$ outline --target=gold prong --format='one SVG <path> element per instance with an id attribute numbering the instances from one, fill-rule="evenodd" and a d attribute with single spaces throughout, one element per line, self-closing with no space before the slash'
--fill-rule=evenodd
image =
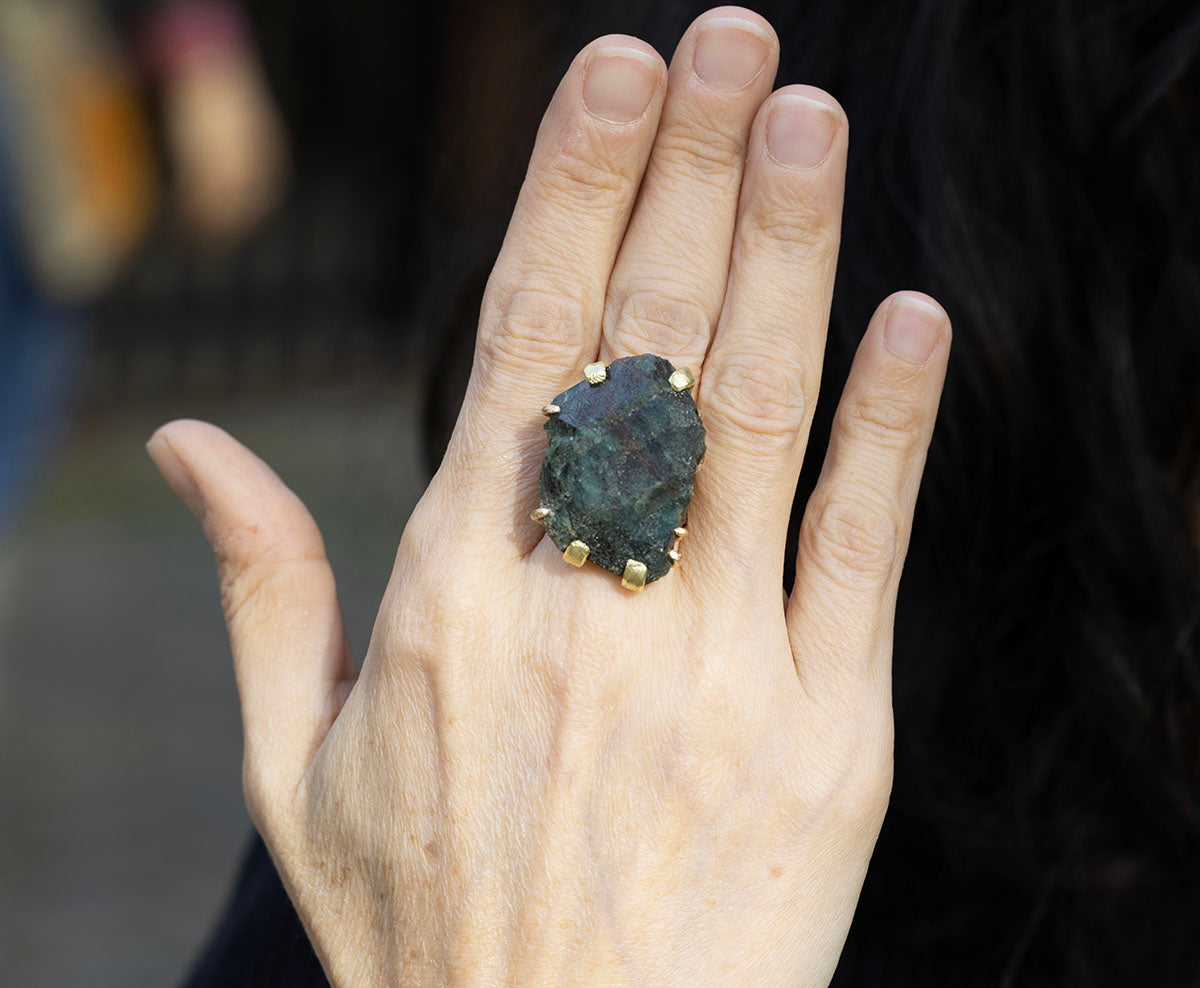
<path id="1" fill-rule="evenodd" d="M 690 369 L 682 367 L 675 370 L 669 377 L 669 383 L 675 391 L 680 392 L 691 388 L 695 382 L 694 376 Z"/>
<path id="2" fill-rule="evenodd" d="M 539 523 L 552 516 L 553 512 L 550 508 L 544 506 L 540 506 L 531 512 L 530 517 L 531 520 Z"/>
<path id="3" fill-rule="evenodd" d="M 647 571 L 646 563 L 628 558 L 621 581 L 623 588 L 634 591 L 641 591 L 645 586 Z"/>
<path id="4" fill-rule="evenodd" d="M 667 552 L 668 557 L 671 561 L 672 566 L 676 565 L 681 561 L 682 557 L 680 550 L 681 542 L 688 533 L 687 529 L 683 526 L 678 526 L 673 529 L 674 538 L 671 545 Z"/>
<path id="5" fill-rule="evenodd" d="M 543 415 L 550 416 L 558 414 L 561 412 L 561 407 L 555 404 L 546 404 L 542 406 L 541 411 Z"/>
<path id="6" fill-rule="evenodd" d="M 594 385 L 601 383 L 606 380 L 607 374 L 607 367 L 603 361 L 598 361 L 586 365 L 584 369 L 584 376 L 588 383 Z"/>
<path id="7" fill-rule="evenodd" d="M 563 559 L 572 565 L 577 567 L 581 567 L 587 559 L 590 552 L 590 548 L 587 544 L 580 540 L 574 540 L 568 546 L 563 554 Z"/>

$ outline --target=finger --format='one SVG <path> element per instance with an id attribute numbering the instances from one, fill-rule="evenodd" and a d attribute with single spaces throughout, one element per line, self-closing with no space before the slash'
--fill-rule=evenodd
<path id="1" fill-rule="evenodd" d="M 595 42 L 578 55 L 561 83 L 542 122 L 527 174 L 500 254 L 485 293 L 470 385 L 446 456 L 450 493 L 470 503 L 475 509 L 510 512 L 513 499 L 535 501 L 536 463 L 529 454 L 541 438 L 540 407 L 581 378 L 582 367 L 596 358 L 605 290 L 653 140 L 664 91 L 665 67 L 654 49 L 632 37 L 610 35 Z M 541 528 L 525 521 L 524 537 L 536 538 Z"/>
<path id="2" fill-rule="evenodd" d="M 701 15 L 684 36 L 671 62 L 666 101 L 636 206 L 609 285 L 600 355 L 605 362 L 626 355 L 651 352 L 665 357 L 678 367 L 689 367 L 697 377 L 723 300 L 747 141 L 756 111 L 769 92 L 778 62 L 778 42 L 767 20 L 743 8 L 721 7 Z"/>
<path id="3" fill-rule="evenodd" d="M 844 114 L 832 96 L 812 87 L 793 86 L 776 93 L 765 103 L 756 120 L 742 195 L 725 304 L 697 397 L 708 433 L 708 450 L 689 517 L 689 564 L 727 572 L 753 572 L 773 594 L 781 581 L 788 520 L 817 394 L 837 256 L 848 131 Z"/>
<path id="4" fill-rule="evenodd" d="M 786 615 L 798 673 L 810 688 L 867 678 L 875 688 L 890 674 L 892 627 L 900 572 L 909 539 L 915 503 L 943 383 L 951 337 L 949 321 L 940 306 L 927 296 L 910 292 L 893 295 L 877 310 L 859 348 L 834 419 L 829 448 L 818 483 L 806 507 L 800 530 L 796 578 Z"/>
<path id="5" fill-rule="evenodd" d="M 148 442 L 148 452 L 174 491 L 200 519 L 217 561 L 222 605 L 230 638 L 243 719 L 245 785 L 248 805 L 257 823 L 272 793 L 292 791 L 345 699 L 356 673 L 346 640 L 332 574 L 316 524 L 295 494 L 255 455 L 219 428 L 202 422 L 182 420 L 161 427 Z"/>

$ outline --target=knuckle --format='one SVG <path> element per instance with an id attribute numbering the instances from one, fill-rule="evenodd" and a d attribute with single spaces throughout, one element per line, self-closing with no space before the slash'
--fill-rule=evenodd
<path id="1" fill-rule="evenodd" d="M 639 291 L 626 296 L 621 303 L 614 338 L 620 342 L 623 348 L 633 353 L 660 352 L 666 355 L 702 355 L 707 346 L 711 324 L 709 316 L 700 305 L 694 302 L 676 299 L 651 291 Z"/>
<path id="2" fill-rule="evenodd" d="M 392 578 L 377 629 L 382 654 L 390 664 L 405 664 L 419 656 L 426 662 L 438 665 L 470 652 L 469 642 L 485 639 L 494 629 L 495 611 L 490 605 L 498 598 L 494 589 L 484 586 L 478 573 L 446 550 L 440 527 L 435 530 L 430 548 L 414 550 L 405 544 L 407 529 L 398 550 Z M 386 606 L 402 600 L 404 606 Z"/>
<path id="3" fill-rule="evenodd" d="M 893 729 L 891 717 L 887 716 L 877 736 L 863 738 L 857 749 L 857 757 L 850 773 L 844 795 L 845 812 L 866 829 L 876 830 L 886 814 L 894 782 Z"/>
<path id="4" fill-rule="evenodd" d="M 910 452 L 917 444 L 924 425 L 919 409 L 903 396 L 877 393 L 854 396 L 848 400 L 840 417 L 839 430 L 844 438 L 853 442 L 865 442 L 875 447 L 902 453 Z"/>
<path id="5" fill-rule="evenodd" d="M 710 375 L 713 387 L 705 396 L 705 411 L 719 423 L 727 423 L 737 432 L 756 442 L 766 442 L 774 446 L 788 447 L 798 439 L 808 414 L 808 405 L 800 375 L 787 372 L 782 366 L 768 359 L 745 356 L 722 361 Z"/>
<path id="6" fill-rule="evenodd" d="M 740 173 L 746 145 L 739 137 L 723 132 L 718 128 L 693 119 L 685 122 L 668 123 L 663 126 L 656 140 L 654 161 L 661 164 L 668 174 L 678 172 L 689 178 L 702 177 L 711 180 L 736 180 Z"/>
<path id="7" fill-rule="evenodd" d="M 570 369 L 577 367 L 584 353 L 587 338 L 585 308 L 580 299 L 558 292 L 526 287 L 497 292 L 485 307 L 488 313 L 481 321 L 477 343 L 477 352 L 485 374 L 497 369 L 507 370 L 535 363 Z"/>
<path id="8" fill-rule="evenodd" d="M 237 563 L 219 559 L 221 607 L 230 631 L 236 631 L 241 623 L 264 613 L 269 613 L 305 596 L 305 591 L 316 581 L 332 582 L 332 574 L 323 551 L 291 553 L 285 544 L 277 550 L 266 544 L 259 548 L 259 554 L 253 559 Z"/>
<path id="9" fill-rule="evenodd" d="M 447 484 L 443 472 L 439 470 L 411 512 L 402 532 L 395 554 L 392 573 L 393 579 L 403 581 L 420 572 L 429 561 L 437 558 L 438 550 L 443 546 L 442 526 L 439 522 L 439 516 L 447 515 L 461 506 L 451 500 L 458 491 L 453 483 Z"/>
<path id="10" fill-rule="evenodd" d="M 851 714 L 847 712 L 849 702 L 834 710 L 822 711 L 825 718 L 836 715 L 836 720 L 828 720 L 822 736 L 814 745 L 806 780 L 802 784 L 809 802 L 822 807 L 836 830 L 843 833 L 873 840 L 885 815 L 892 791 L 894 766 L 893 749 L 894 728 L 890 709 L 877 718 L 864 713 L 861 698 Z"/>
<path id="11" fill-rule="evenodd" d="M 267 834 L 275 831 L 278 827 L 277 819 L 281 808 L 283 785 L 281 780 L 264 764 L 263 759 L 248 748 L 243 758 L 242 769 L 242 784 L 244 801 L 251 821 L 260 834 Z"/>
<path id="12" fill-rule="evenodd" d="M 633 178 L 619 151 L 595 136 L 580 132 L 568 137 L 558 144 L 541 167 L 532 173 L 537 191 L 551 198 L 564 198 L 571 202 L 590 208 L 618 206 L 626 201 L 632 193 Z"/>
<path id="13" fill-rule="evenodd" d="M 875 760 L 869 765 L 856 770 L 847 781 L 835 804 L 835 814 L 844 829 L 874 835 L 885 816 L 890 800 L 893 783 L 893 762 L 891 756 Z"/>
<path id="14" fill-rule="evenodd" d="M 837 584 L 855 587 L 875 584 L 890 574 L 897 558 L 899 538 L 899 527 L 892 513 L 861 498 L 827 498 L 806 512 L 801 527 L 800 541 L 802 562 L 816 566 Z"/>
<path id="15" fill-rule="evenodd" d="M 234 570 L 228 564 L 219 561 L 218 566 L 229 575 L 221 580 L 220 595 L 221 608 L 227 624 L 231 629 L 235 627 L 243 613 L 253 609 L 256 601 L 263 597 L 272 574 L 263 565 L 249 564 Z"/>
<path id="16" fill-rule="evenodd" d="M 837 206 L 830 196 L 821 192 L 787 195 L 778 192 L 754 196 L 747 218 L 739 232 L 739 249 L 752 253 L 764 250 L 781 250 L 791 253 L 824 255 L 836 252 L 840 237 Z"/>

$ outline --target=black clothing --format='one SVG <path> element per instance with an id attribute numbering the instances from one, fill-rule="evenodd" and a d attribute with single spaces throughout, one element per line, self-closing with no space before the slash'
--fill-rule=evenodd
<path id="1" fill-rule="evenodd" d="M 184 984 L 185 988 L 328 988 L 328 982 L 261 838 L 255 833 L 246 854 L 231 897 L 212 936 Z"/>

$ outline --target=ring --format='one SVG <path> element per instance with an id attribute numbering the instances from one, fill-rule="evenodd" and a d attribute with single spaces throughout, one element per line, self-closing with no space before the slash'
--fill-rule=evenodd
<path id="1" fill-rule="evenodd" d="M 622 586 L 635 592 L 666 574 L 681 558 L 680 543 L 686 534 L 686 517 L 697 470 L 705 453 L 705 433 L 692 392 L 695 378 L 688 368 L 675 369 L 668 360 L 650 353 L 586 365 L 583 379 L 542 408 L 549 440 L 539 479 L 539 505 L 529 517 L 541 523 L 567 562 L 578 567 L 588 561 L 621 577 Z"/>

